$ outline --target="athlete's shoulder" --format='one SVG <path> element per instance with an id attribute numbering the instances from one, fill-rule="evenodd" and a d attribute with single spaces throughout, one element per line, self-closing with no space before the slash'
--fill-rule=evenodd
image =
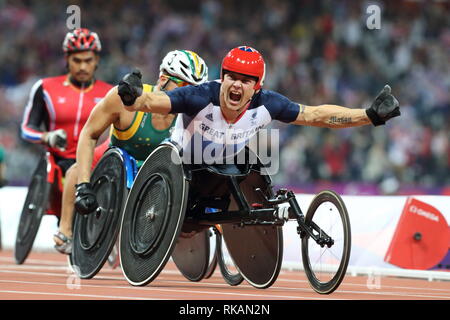
<path id="1" fill-rule="evenodd" d="M 251 108 L 256 108 L 262 106 L 266 108 L 271 115 L 272 118 L 286 122 L 290 122 L 294 121 L 298 113 L 299 109 L 299 105 L 293 102 L 285 96 L 275 91 L 262 89 L 256 96 L 252 103 Z"/>
<path id="2" fill-rule="evenodd" d="M 63 85 L 68 81 L 67 76 L 68 75 L 59 75 L 61 76 L 46 77 L 41 79 L 42 83 L 42 84 L 49 85 L 54 85 L 56 84 Z"/>
<path id="3" fill-rule="evenodd" d="M 176 88 L 173 92 L 186 91 L 190 91 L 191 93 L 195 93 L 199 95 L 208 95 L 213 96 L 220 91 L 220 82 L 214 81 L 208 81 L 204 83 L 199 85 L 191 85 L 180 88 Z"/>
<path id="4" fill-rule="evenodd" d="M 288 98 L 281 94 L 275 91 L 270 90 L 262 89 L 258 94 L 259 99 L 263 102 L 277 102 L 286 100 Z"/>
<path id="5" fill-rule="evenodd" d="M 214 81 L 209 81 L 197 86 L 198 87 L 199 87 L 205 91 L 209 92 L 209 94 L 213 97 L 218 96 L 220 92 L 221 81 L 219 80 L 212 80 Z"/>
<path id="6" fill-rule="evenodd" d="M 200 85 L 200 86 L 204 86 L 204 87 L 209 89 L 210 90 L 219 91 L 220 89 L 221 83 L 220 79 L 215 80 L 209 81 L 208 81 Z"/>
<path id="7" fill-rule="evenodd" d="M 191 88 L 192 92 L 190 93 L 200 96 L 218 106 L 219 100 L 220 88 L 221 84 L 220 80 L 216 80 L 212 81 L 209 81 L 199 85 L 191 86 L 187 86 Z"/>
<path id="8" fill-rule="evenodd" d="M 218 96 L 220 89 L 220 83 L 216 83 L 215 81 L 211 81 L 198 85 L 190 85 L 174 89 L 166 93 L 171 97 L 174 96 L 187 96 L 202 97 L 206 99 L 211 99 L 216 96 Z"/>
<path id="9" fill-rule="evenodd" d="M 193 85 L 177 88 L 167 93 L 171 101 L 172 113 L 184 113 L 192 115 L 198 112 L 210 104 L 218 105 L 219 101 L 220 83 L 218 84 L 212 81 L 197 85 Z"/>

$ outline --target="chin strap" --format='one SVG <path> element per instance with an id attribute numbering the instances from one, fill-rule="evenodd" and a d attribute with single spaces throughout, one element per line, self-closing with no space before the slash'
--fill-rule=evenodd
<path id="1" fill-rule="evenodd" d="M 169 79 L 160 87 L 160 91 L 166 91 L 166 88 L 169 83 L 171 80 Z"/>

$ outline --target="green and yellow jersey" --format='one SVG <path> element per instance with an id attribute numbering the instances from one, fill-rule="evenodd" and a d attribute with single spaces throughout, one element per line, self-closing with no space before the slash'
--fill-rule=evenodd
<path id="1" fill-rule="evenodd" d="M 129 127 L 124 130 L 117 129 L 113 125 L 111 135 L 111 145 L 119 147 L 125 150 L 136 159 L 139 168 L 151 152 L 164 140 L 170 136 L 170 129 L 174 126 L 176 117 L 174 119 L 169 127 L 163 130 L 155 129 L 152 124 L 152 114 L 136 111 L 133 120 Z M 144 83 L 143 88 L 143 92 L 150 92 L 154 91 L 155 87 Z"/>

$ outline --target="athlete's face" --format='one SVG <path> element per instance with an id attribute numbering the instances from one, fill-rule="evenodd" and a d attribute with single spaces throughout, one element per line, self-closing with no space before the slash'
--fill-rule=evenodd
<path id="1" fill-rule="evenodd" d="M 251 99 L 255 92 L 254 88 L 256 81 L 254 77 L 243 75 L 238 73 L 230 72 L 226 72 L 223 78 L 222 83 L 220 90 L 220 98 L 221 106 L 231 111 L 238 111 L 242 110 Z"/>
<path id="2" fill-rule="evenodd" d="M 85 82 L 90 81 L 93 77 L 97 66 L 99 61 L 99 56 L 92 51 L 82 51 L 84 52 L 72 53 L 66 57 L 68 67 L 70 75 L 77 81 L 81 82 Z"/>

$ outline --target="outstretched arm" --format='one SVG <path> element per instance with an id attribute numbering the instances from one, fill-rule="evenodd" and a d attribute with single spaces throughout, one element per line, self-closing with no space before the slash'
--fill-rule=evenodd
<path id="1" fill-rule="evenodd" d="M 131 73 L 126 75 L 120 82 L 118 86 L 118 94 L 120 97 L 125 108 L 130 111 L 140 111 L 152 113 L 168 114 L 171 110 L 171 103 L 170 99 L 165 92 L 161 91 L 151 92 L 143 92 L 142 76 L 139 70 L 136 70 Z"/>
<path id="2" fill-rule="evenodd" d="M 293 122 L 294 124 L 333 128 L 342 128 L 366 125 L 371 123 L 376 126 L 384 124 L 387 120 L 400 115 L 399 104 L 397 100 L 391 93 L 391 89 L 387 84 L 375 99 L 369 109 L 353 109 L 335 105 L 305 106 L 300 104 L 300 110 L 296 120 Z"/>

